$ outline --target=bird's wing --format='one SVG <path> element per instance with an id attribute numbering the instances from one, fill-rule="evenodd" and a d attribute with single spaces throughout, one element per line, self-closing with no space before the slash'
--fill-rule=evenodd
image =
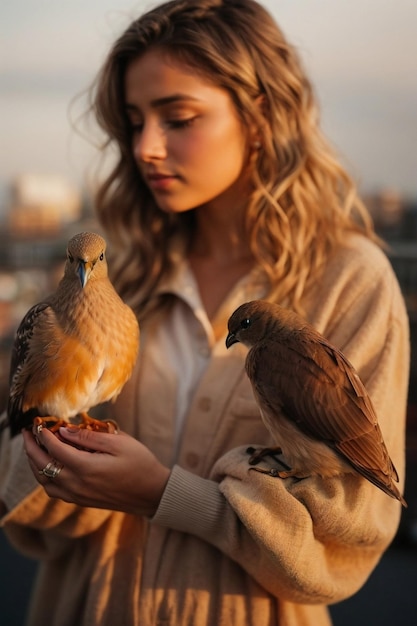
<path id="1" fill-rule="evenodd" d="M 17 330 L 11 356 L 11 362 L 9 378 L 9 394 L 7 410 L 8 417 L 12 433 L 19 432 L 24 425 L 23 420 L 23 397 L 25 386 L 25 379 L 22 373 L 29 354 L 31 341 L 36 327 L 40 324 L 42 318 L 49 317 L 50 306 L 46 301 L 33 306 L 26 314 L 22 320 Z"/>
<path id="2" fill-rule="evenodd" d="M 276 413 L 282 412 L 305 433 L 315 439 L 319 439 L 338 451 L 361 473 L 365 475 L 384 468 L 384 474 L 398 476 L 386 449 L 373 406 L 365 388 L 352 366 L 342 353 L 331 345 L 323 337 L 308 339 L 294 336 L 292 340 L 282 343 L 272 339 L 252 349 L 248 357 L 248 373 L 260 398 Z"/>

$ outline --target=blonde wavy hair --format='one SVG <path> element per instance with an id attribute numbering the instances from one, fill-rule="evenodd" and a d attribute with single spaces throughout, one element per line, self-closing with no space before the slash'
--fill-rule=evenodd
<path id="1" fill-rule="evenodd" d="M 148 304 L 160 281 L 171 269 L 170 241 L 179 237 L 187 247 L 194 229 L 194 210 L 172 216 L 159 209 L 141 178 L 133 157 L 131 132 L 124 105 L 124 75 L 130 62 L 152 48 L 162 49 L 188 66 L 194 67 L 216 85 L 228 91 L 243 122 L 259 128 L 261 147 L 253 163 L 253 192 L 248 201 L 246 220 L 249 246 L 256 261 L 268 277 L 271 297 L 300 310 L 300 301 L 310 276 L 315 276 L 336 246 L 342 242 L 348 232 L 359 232 L 376 239 L 368 212 L 358 196 L 352 180 L 341 166 L 321 133 L 313 90 L 297 55 L 269 13 L 254 0 L 174 0 L 157 6 L 133 22 L 114 44 L 94 84 L 92 110 L 108 139 L 104 147 L 116 146 L 118 162 L 98 190 L 96 201 L 97 214 L 110 242 L 112 278 L 120 294 L 140 315 L 149 310 Z"/>

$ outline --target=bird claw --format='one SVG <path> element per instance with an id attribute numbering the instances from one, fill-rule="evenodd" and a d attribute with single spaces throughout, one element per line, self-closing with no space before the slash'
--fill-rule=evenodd
<path id="1" fill-rule="evenodd" d="M 292 471 L 281 471 L 276 468 L 266 469 L 259 468 L 255 467 L 250 467 L 249 470 L 257 471 L 257 472 L 268 475 L 272 477 L 284 479 L 294 475 Z"/>
<path id="2" fill-rule="evenodd" d="M 296 470 L 293 470 L 280 459 L 277 459 L 277 455 L 282 454 L 282 450 L 280 447 L 264 448 L 257 450 L 252 447 L 248 447 L 246 452 L 251 455 L 248 462 L 251 466 L 256 465 L 266 457 L 271 457 L 274 461 L 279 463 L 285 469 L 281 470 L 274 468 L 266 469 L 255 467 L 250 467 L 249 469 L 268 475 L 272 477 L 287 478 L 296 474 Z"/>
<path id="3" fill-rule="evenodd" d="M 33 428 L 34 434 L 38 435 L 44 427 L 51 432 L 57 432 L 61 426 L 66 426 L 67 422 L 65 420 L 53 416 L 41 417 L 34 417 L 33 424 Z"/>
<path id="4" fill-rule="evenodd" d="M 112 434 L 116 434 L 119 432 L 119 428 L 117 422 L 110 419 L 101 421 L 91 417 L 86 413 L 84 412 L 80 414 L 81 416 L 81 422 L 75 425 L 82 429 L 91 430 L 97 432 L 104 432 Z"/>
<path id="5" fill-rule="evenodd" d="M 282 454 L 282 450 L 281 447 L 263 448 L 257 451 L 254 447 L 250 447 L 245 451 L 251 455 L 248 461 L 250 465 L 256 465 L 262 460 L 266 457 L 271 457 L 276 461 L 276 455 Z"/>
<path id="6" fill-rule="evenodd" d="M 103 432 L 113 434 L 117 434 L 119 430 L 118 424 L 112 420 L 101 421 L 90 417 L 87 413 L 80 413 L 81 419 L 79 423 L 75 423 L 71 422 L 71 426 L 75 428 L 91 430 L 97 432 Z M 53 433 L 57 432 L 61 426 L 67 427 L 69 422 L 60 418 L 54 416 L 38 417 L 33 418 L 33 432 L 35 436 L 39 435 L 42 429 L 45 428 Z"/>

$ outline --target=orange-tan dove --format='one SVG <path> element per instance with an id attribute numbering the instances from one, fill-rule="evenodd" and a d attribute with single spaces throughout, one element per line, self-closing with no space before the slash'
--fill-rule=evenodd
<path id="1" fill-rule="evenodd" d="M 18 434 L 22 428 L 31 427 L 33 422 L 48 426 L 52 425 L 53 430 L 79 415 L 82 419 L 81 426 L 101 430 L 113 430 L 110 423 L 102 423 L 88 416 L 88 411 L 96 405 L 116 398 L 130 376 L 137 357 L 139 342 L 139 327 L 135 314 L 119 297 L 108 278 L 106 256 L 106 242 L 99 234 L 84 232 L 76 235 L 68 241 L 67 256 L 64 274 L 54 294 L 31 308 L 24 317 L 17 331 L 11 361 L 7 415 L 12 437 Z"/>
<path id="2" fill-rule="evenodd" d="M 302 477 L 313 475 L 330 477 L 349 472 L 357 472 L 390 496 L 407 506 L 394 481 L 398 483 L 398 475 L 386 447 L 372 402 L 356 371 L 345 356 L 299 315 L 267 301 L 257 300 L 241 305 L 231 316 L 228 323 L 227 348 L 238 341 L 249 348 L 245 365 L 263 420 L 279 447 L 257 451 L 248 461 L 255 466 L 266 454 L 282 452 L 289 471 L 253 469 L 284 478 L 291 476 Z"/>

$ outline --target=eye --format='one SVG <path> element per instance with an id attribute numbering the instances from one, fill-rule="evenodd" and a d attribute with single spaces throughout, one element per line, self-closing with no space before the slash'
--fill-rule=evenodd
<path id="1" fill-rule="evenodd" d="M 103 251 L 100 255 L 99 260 L 102 261 L 103 261 L 104 257 L 104 253 Z"/>
<path id="2" fill-rule="evenodd" d="M 167 124 L 172 128 L 175 129 L 179 129 L 186 128 L 192 125 L 196 118 L 195 117 L 191 117 L 191 118 L 178 119 L 174 119 L 168 120 Z"/>
<path id="3" fill-rule="evenodd" d="M 131 123 L 130 126 L 130 130 L 133 135 L 135 135 L 142 132 L 143 128 L 143 124 L 138 122 L 139 123 Z"/>
<path id="4" fill-rule="evenodd" d="M 68 252 L 67 255 L 67 257 L 70 263 L 73 263 L 74 259 L 72 255 L 70 255 L 72 254 Z"/>
<path id="5" fill-rule="evenodd" d="M 247 329 L 251 324 L 251 320 L 249 318 L 245 318 L 247 319 L 242 320 L 240 325 L 242 329 Z"/>

